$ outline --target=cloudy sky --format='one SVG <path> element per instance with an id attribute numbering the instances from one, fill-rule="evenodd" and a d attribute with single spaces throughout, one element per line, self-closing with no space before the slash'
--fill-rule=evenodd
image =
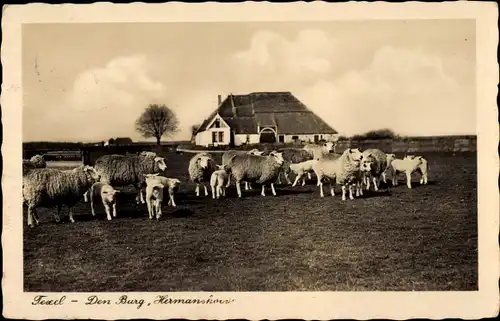
<path id="1" fill-rule="evenodd" d="M 350 135 L 380 128 L 390 128 L 403 135 L 425 135 L 474 134 L 476 130 L 475 81 L 475 24 L 473 20 L 395 20 L 391 21 L 366 21 L 251 23 L 169 23 L 87 24 L 47 24 L 23 25 L 23 140 L 80 141 L 99 141 L 112 137 L 125 136 L 144 141 L 134 130 L 134 121 L 149 103 L 166 104 L 177 113 L 182 130 L 171 139 L 190 139 L 189 126 L 202 121 L 217 106 L 217 95 L 242 94 L 257 91 L 290 91 L 340 133 Z"/>

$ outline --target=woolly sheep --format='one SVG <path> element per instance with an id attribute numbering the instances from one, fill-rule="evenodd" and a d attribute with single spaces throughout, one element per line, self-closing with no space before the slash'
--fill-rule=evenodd
<path id="1" fill-rule="evenodd" d="M 411 177 L 412 173 L 416 171 L 423 165 L 423 161 L 421 157 L 405 157 L 402 159 L 395 159 L 391 162 L 392 180 L 392 185 L 397 186 L 398 184 L 397 179 L 397 175 L 404 172 L 406 175 L 407 186 L 410 190 L 412 188 L 411 183 Z M 421 180 L 423 182 L 423 176 Z"/>
<path id="2" fill-rule="evenodd" d="M 59 222 L 61 207 L 65 204 L 68 208 L 70 221 L 74 222 L 72 211 L 72 207 L 78 203 L 84 193 L 89 190 L 92 185 L 100 179 L 100 173 L 90 166 L 83 165 L 71 170 L 64 170 L 45 168 L 27 173 L 23 178 L 23 201 L 28 209 L 28 225 L 33 228 L 33 218 L 37 226 L 39 222 L 36 210 L 39 207 L 57 207 L 57 214 L 54 214 L 55 220 Z"/>
<path id="3" fill-rule="evenodd" d="M 372 159 L 371 166 L 371 171 L 366 172 L 363 180 L 366 185 L 366 190 L 369 190 L 370 184 L 370 178 L 372 179 L 375 192 L 378 191 L 381 177 L 385 172 L 388 167 L 387 158 L 387 154 L 382 151 L 383 150 L 377 149 L 368 149 L 363 152 L 363 159 Z"/>
<path id="4" fill-rule="evenodd" d="M 238 197 L 241 197 L 241 191 L 240 182 L 244 180 L 250 182 L 254 182 L 262 185 L 261 195 L 265 197 L 265 184 L 270 184 L 273 195 L 276 195 L 274 184 L 281 169 L 284 161 L 281 153 L 273 151 L 267 156 L 246 155 L 234 154 L 226 165 L 228 172 L 235 178 Z"/>
<path id="5" fill-rule="evenodd" d="M 318 161 L 313 159 L 298 163 L 291 163 L 289 166 L 290 170 L 296 174 L 296 176 L 295 180 L 291 186 L 295 187 L 300 179 L 302 179 L 302 186 L 306 185 L 305 184 L 305 179 L 304 177 L 306 173 L 309 174 L 313 169 L 313 164 Z"/>
<path id="6" fill-rule="evenodd" d="M 46 168 L 46 162 L 43 156 L 38 154 L 30 158 L 30 160 L 23 160 L 23 175 L 25 175 L 29 170 L 34 169 L 42 168 Z"/>
<path id="7" fill-rule="evenodd" d="M 327 177 L 330 181 L 330 187 L 331 195 L 334 196 L 334 192 L 333 183 L 335 182 L 342 187 L 342 201 L 346 200 L 346 186 L 349 186 L 349 199 L 354 199 L 352 187 L 356 186 L 358 195 L 359 183 L 361 179 L 363 171 L 369 170 L 369 162 L 361 162 L 363 158 L 361 151 L 357 148 L 354 149 L 350 148 L 345 150 L 341 156 L 337 158 L 318 158 L 316 163 L 313 165 L 313 169 L 318 179 L 317 185 L 320 187 L 320 196 L 324 197 L 322 180 Z M 362 168 L 361 166 L 367 166 Z"/>
<path id="8" fill-rule="evenodd" d="M 158 174 L 145 174 L 146 179 L 146 183 L 156 181 L 162 184 L 167 189 L 169 196 L 169 200 L 167 205 L 174 207 L 176 207 L 175 199 L 175 195 L 176 195 L 180 188 L 181 181 L 179 179 L 175 178 L 169 178 L 162 176 Z"/>
<path id="9" fill-rule="evenodd" d="M 226 185 L 229 177 L 229 175 L 227 171 L 224 166 L 220 165 L 217 165 L 218 169 L 218 170 L 214 171 L 211 176 L 210 182 L 212 193 L 212 198 L 215 199 L 219 199 L 221 195 L 225 196 Z"/>
<path id="10" fill-rule="evenodd" d="M 420 174 L 421 175 L 420 184 L 426 185 L 428 182 L 428 171 L 429 169 L 428 162 L 424 157 L 420 156 L 411 155 L 407 155 L 403 158 L 406 159 L 411 159 L 418 158 L 421 160 L 421 164 L 417 167 L 416 172 Z"/>
<path id="11" fill-rule="evenodd" d="M 146 200 L 148 211 L 149 219 L 152 220 L 154 216 L 158 221 L 162 214 L 163 191 L 164 185 L 156 180 L 152 180 L 146 179 Z"/>
<path id="12" fill-rule="evenodd" d="M 138 193 L 136 197 L 137 204 L 141 203 L 145 203 L 143 195 L 143 186 L 145 182 L 144 174 L 152 174 L 166 170 L 167 167 L 165 158 L 157 156 L 157 153 L 145 151 L 137 155 L 118 155 L 114 154 L 110 155 L 105 155 L 98 158 L 95 165 L 95 169 L 101 173 L 101 181 L 109 184 L 113 186 L 123 186 L 132 185 L 137 189 Z M 87 193 L 84 197 L 86 202 L 88 201 Z"/>
<path id="13" fill-rule="evenodd" d="M 223 166 L 235 155 L 245 155 L 247 154 L 259 156 L 263 156 L 264 152 L 257 149 L 253 149 L 249 151 L 234 150 L 230 150 L 223 153 L 222 158 L 222 166 Z M 250 183 L 245 181 L 245 190 L 251 190 L 252 188 Z M 231 178 L 230 174 L 229 174 L 226 186 L 226 188 L 230 186 Z"/>
<path id="14" fill-rule="evenodd" d="M 101 182 L 95 182 L 90 189 L 90 199 L 92 215 L 94 216 L 96 215 L 95 210 L 95 202 L 98 197 L 100 199 L 104 207 L 107 216 L 107 220 L 111 220 L 111 207 L 112 209 L 113 217 L 116 217 L 116 194 L 120 192 L 114 189 L 111 185 Z"/>
<path id="15" fill-rule="evenodd" d="M 208 192 L 205 183 L 210 181 L 211 174 L 216 170 L 216 164 L 214 160 L 210 154 L 202 152 L 195 155 L 190 160 L 188 169 L 191 181 L 196 183 L 196 196 L 200 196 L 200 183 L 203 187 L 205 192 L 205 196 L 208 196 Z"/>

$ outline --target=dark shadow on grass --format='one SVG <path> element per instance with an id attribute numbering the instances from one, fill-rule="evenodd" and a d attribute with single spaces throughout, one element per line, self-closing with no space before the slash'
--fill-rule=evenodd
<path id="1" fill-rule="evenodd" d="M 189 209 L 185 208 L 178 208 L 173 211 L 174 212 L 168 213 L 164 213 L 167 214 L 169 216 L 177 218 L 182 218 L 194 216 L 195 212 Z"/>

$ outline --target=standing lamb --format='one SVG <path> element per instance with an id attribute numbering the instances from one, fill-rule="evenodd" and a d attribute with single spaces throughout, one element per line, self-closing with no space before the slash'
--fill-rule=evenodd
<path id="1" fill-rule="evenodd" d="M 380 179 L 383 175 L 388 167 L 388 161 L 387 163 L 388 156 L 382 150 L 378 149 L 368 149 L 363 152 L 364 159 L 372 159 L 371 166 L 371 170 L 364 175 L 363 183 L 366 184 L 366 190 L 369 190 L 370 184 L 370 178 L 372 179 L 375 192 L 379 190 Z"/>
<path id="2" fill-rule="evenodd" d="M 282 148 L 277 151 L 283 153 L 284 164 L 281 172 L 279 177 L 278 175 L 278 183 L 281 183 L 280 177 L 282 174 L 285 178 L 288 184 L 292 184 L 292 183 L 288 176 L 291 170 L 290 164 L 295 163 L 299 163 L 314 159 L 313 158 L 313 155 L 308 151 L 302 148 Z M 309 172 L 307 172 L 309 180 L 311 176 Z"/>
<path id="3" fill-rule="evenodd" d="M 349 186 L 349 199 L 354 199 L 352 187 L 354 186 L 358 187 L 359 182 L 361 179 L 362 172 L 370 169 L 370 162 L 362 162 L 363 158 L 362 152 L 357 148 L 354 149 L 350 148 L 345 150 L 341 156 L 337 158 L 319 158 L 317 162 L 313 165 L 313 169 L 318 179 L 317 185 L 320 187 L 320 196 L 324 197 L 322 180 L 327 177 L 330 181 L 330 187 L 331 195 L 334 196 L 334 190 L 333 183 L 335 182 L 342 186 L 342 200 L 346 201 L 346 186 Z"/>
<path id="4" fill-rule="evenodd" d="M 57 207 L 57 213 L 53 214 L 58 223 L 60 219 L 61 206 L 66 205 L 68 208 L 70 222 L 74 222 L 72 207 L 77 204 L 85 192 L 88 191 L 95 182 L 99 181 L 101 175 L 93 167 L 83 165 L 71 170 L 63 170 L 47 168 L 31 171 L 23 177 L 23 202 L 28 208 L 28 226 L 33 227 L 33 219 L 38 226 L 39 220 L 35 209 L 39 207 Z"/>
<path id="5" fill-rule="evenodd" d="M 152 174 L 166 170 L 167 167 L 165 158 L 157 156 L 157 153 L 145 151 L 137 155 L 105 155 L 98 158 L 95 165 L 95 169 L 101 173 L 101 181 L 114 186 L 123 186 L 132 185 L 137 189 L 138 193 L 136 197 L 137 204 L 141 203 L 144 204 L 143 187 L 145 180 L 144 174 Z M 86 203 L 88 200 L 87 193 L 84 197 Z"/>
<path id="6" fill-rule="evenodd" d="M 162 214 L 163 192 L 164 185 L 156 180 L 152 180 L 146 179 L 146 200 L 148 211 L 149 219 L 152 220 L 154 216 L 158 221 Z"/>
<path id="7" fill-rule="evenodd" d="M 214 171 L 211 176 L 210 182 L 212 193 L 212 198 L 215 199 L 219 199 L 221 195 L 225 196 L 226 185 L 229 177 L 229 175 L 225 167 L 226 166 L 218 165 L 217 164 L 218 170 Z"/>
<path id="8" fill-rule="evenodd" d="M 167 188 L 169 196 L 169 200 L 167 205 L 174 207 L 176 207 L 175 198 L 175 196 L 178 192 L 180 188 L 181 181 L 179 179 L 175 178 L 168 178 L 163 176 L 159 176 L 159 174 L 145 174 L 146 180 L 146 184 L 151 183 L 154 181 L 156 181 L 160 183 L 165 187 L 163 188 Z"/>
<path id="9" fill-rule="evenodd" d="M 240 182 L 243 181 L 254 182 L 262 185 L 261 195 L 265 197 L 265 184 L 270 184 L 273 195 L 276 195 L 274 184 L 280 172 L 284 162 L 282 153 L 274 151 L 267 156 L 245 155 L 233 155 L 232 157 L 226 165 L 229 172 L 235 179 L 238 196 L 241 198 L 241 191 Z"/>
<path id="10" fill-rule="evenodd" d="M 293 181 L 292 187 L 295 187 L 300 179 L 302 179 L 302 186 L 304 186 L 306 182 L 304 177 L 306 173 L 308 174 L 313 170 L 313 166 L 316 161 L 317 163 L 317 160 L 308 160 L 303 162 L 297 163 L 291 163 L 289 166 L 290 170 L 296 174 L 296 177 L 294 183 Z"/>
<path id="11" fill-rule="evenodd" d="M 428 162 L 424 157 L 420 156 L 411 155 L 407 155 L 403 158 L 408 159 L 413 159 L 417 158 L 421 160 L 421 164 L 417 167 L 416 172 L 420 174 L 421 175 L 420 184 L 426 185 L 428 182 L 428 171 L 429 169 Z"/>
<path id="12" fill-rule="evenodd" d="M 111 209 L 112 207 L 113 217 L 116 217 L 116 194 L 120 192 L 114 189 L 111 185 L 105 183 L 99 182 L 95 182 L 90 189 L 90 199 L 92 215 L 96 216 L 94 204 L 97 198 L 100 199 L 104 207 L 107 216 L 107 220 L 112 220 L 111 215 Z"/>
<path id="13" fill-rule="evenodd" d="M 420 170 L 421 171 L 420 167 L 424 165 L 423 158 L 419 157 L 410 156 L 406 156 L 402 159 L 395 159 L 391 162 L 392 180 L 392 186 L 398 186 L 397 175 L 404 172 L 406 175 L 407 186 L 410 190 L 412 188 L 411 183 L 411 177 L 412 173 Z M 426 181 L 422 176 L 421 181 L 422 182 Z M 427 173 L 426 176 L 427 178 Z"/>
<path id="14" fill-rule="evenodd" d="M 196 183 L 196 196 L 200 196 L 200 183 L 203 187 L 205 192 L 205 196 L 208 196 L 208 192 L 205 183 L 210 181 L 211 176 L 213 172 L 217 169 L 215 161 L 210 154 L 203 152 L 204 153 L 199 153 L 193 156 L 190 161 L 188 170 L 192 182 Z"/>
<path id="15" fill-rule="evenodd" d="M 231 158 L 235 155 L 248 155 L 246 154 L 252 155 L 261 156 L 265 153 L 262 151 L 257 150 L 259 149 L 253 149 L 249 151 L 231 150 L 228 151 L 223 153 L 222 158 L 222 166 L 226 165 Z M 252 188 L 250 183 L 245 181 L 245 190 L 251 190 Z M 227 181 L 226 188 L 230 186 L 230 182 L 231 178 L 230 173 Z"/>

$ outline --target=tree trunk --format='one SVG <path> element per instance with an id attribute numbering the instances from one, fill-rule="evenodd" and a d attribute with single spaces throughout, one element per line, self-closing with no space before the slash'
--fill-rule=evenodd
<path id="1" fill-rule="evenodd" d="M 157 146 L 161 146 L 161 142 L 160 141 L 161 137 L 156 137 L 157 142 Z"/>

